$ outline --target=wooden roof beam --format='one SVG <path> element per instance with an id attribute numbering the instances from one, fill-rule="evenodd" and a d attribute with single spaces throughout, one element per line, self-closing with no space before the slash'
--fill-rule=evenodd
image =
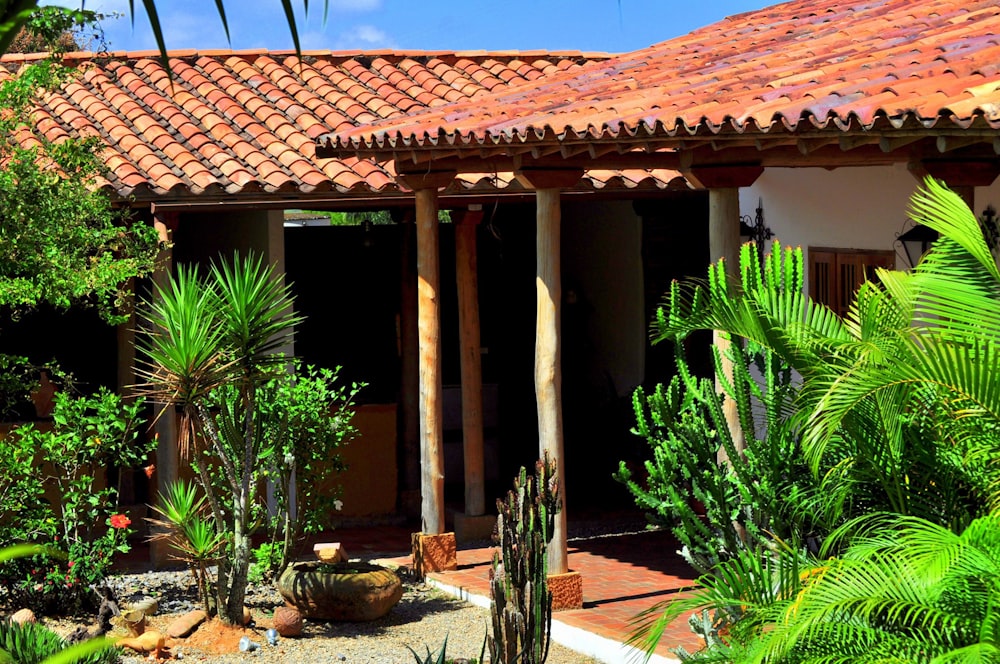
<path id="1" fill-rule="evenodd" d="M 936 147 L 939 153 L 945 153 L 949 152 L 981 143 L 990 142 L 988 138 L 976 136 L 965 137 L 959 136 L 938 136 L 936 139 Z"/>

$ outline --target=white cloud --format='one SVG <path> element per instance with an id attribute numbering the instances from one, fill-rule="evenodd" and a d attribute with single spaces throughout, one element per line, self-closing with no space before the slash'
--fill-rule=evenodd
<path id="1" fill-rule="evenodd" d="M 380 29 L 370 25 L 358 25 L 349 30 L 340 34 L 334 41 L 333 49 L 338 50 L 368 49 L 387 48 L 391 49 L 398 48 L 392 37 Z"/>

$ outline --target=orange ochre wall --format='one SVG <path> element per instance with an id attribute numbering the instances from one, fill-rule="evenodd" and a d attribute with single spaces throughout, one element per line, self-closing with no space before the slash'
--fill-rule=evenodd
<path id="1" fill-rule="evenodd" d="M 366 404 L 357 407 L 352 423 L 358 429 L 358 435 L 341 449 L 341 456 L 348 468 L 336 478 L 343 487 L 341 498 L 343 505 L 341 515 L 347 517 L 385 515 L 395 513 L 397 494 L 397 438 L 396 403 L 384 404 Z"/>

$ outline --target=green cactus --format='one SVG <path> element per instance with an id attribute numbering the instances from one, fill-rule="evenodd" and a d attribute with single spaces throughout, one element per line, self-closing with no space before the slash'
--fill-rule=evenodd
<path id="1" fill-rule="evenodd" d="M 552 596 L 547 583 L 548 568 L 546 550 L 553 533 L 555 516 L 560 508 L 555 462 L 546 455 L 536 463 L 535 476 L 529 477 L 523 467 L 505 499 L 498 500 L 498 518 L 496 539 L 500 549 L 493 557 L 491 579 L 491 599 L 493 634 L 489 642 L 491 661 L 497 664 L 543 664 L 547 658 L 550 640 Z"/>

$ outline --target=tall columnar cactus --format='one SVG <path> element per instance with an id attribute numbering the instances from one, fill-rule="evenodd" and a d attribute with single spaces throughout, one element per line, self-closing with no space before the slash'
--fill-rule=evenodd
<path id="1" fill-rule="evenodd" d="M 542 664 L 547 659 L 551 626 L 552 595 L 547 584 L 548 567 L 546 549 L 553 533 L 555 515 L 560 508 L 555 462 L 546 456 L 536 463 L 535 475 L 530 477 L 523 467 L 505 499 L 498 500 L 497 542 L 500 548 L 493 555 L 491 588 L 493 635 L 489 642 L 491 661 L 497 664 Z"/>

